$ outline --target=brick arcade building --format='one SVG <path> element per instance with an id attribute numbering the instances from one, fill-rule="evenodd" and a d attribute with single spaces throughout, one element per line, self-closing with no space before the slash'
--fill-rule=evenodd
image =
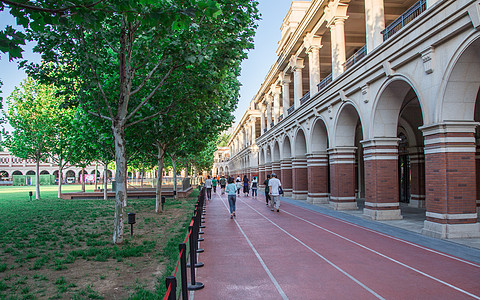
<path id="1" fill-rule="evenodd" d="M 228 170 L 231 175 L 259 175 L 261 183 L 270 172 L 277 173 L 283 184 L 285 192 L 294 199 L 305 199 L 313 203 L 328 203 L 336 210 L 357 209 L 359 201 L 364 201 L 363 216 L 376 220 L 402 219 L 402 204 L 425 209 L 424 234 L 441 238 L 480 237 L 480 225 L 478 216 L 480 193 L 480 66 L 480 2 L 471 0 L 406 0 L 361 0 L 343 1 L 313 0 L 293 2 L 281 28 L 282 36 L 273 65 L 229 141 L 230 155 Z"/>

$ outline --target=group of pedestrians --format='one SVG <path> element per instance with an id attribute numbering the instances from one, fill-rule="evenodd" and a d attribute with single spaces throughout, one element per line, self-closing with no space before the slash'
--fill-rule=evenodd
<path id="1" fill-rule="evenodd" d="M 209 174 L 205 182 L 205 186 L 207 193 L 207 200 L 211 200 L 212 192 L 216 193 L 217 184 L 220 185 L 222 195 L 227 193 L 230 211 L 230 218 L 232 219 L 236 217 L 236 195 L 240 196 L 242 188 L 244 196 L 248 196 L 251 189 L 252 192 L 252 196 L 255 200 L 258 196 L 257 192 L 258 188 L 258 178 L 253 175 L 251 182 L 245 174 L 242 180 L 239 175 L 236 179 L 229 176 L 227 180 L 224 176 L 218 178 L 212 177 Z M 266 205 L 273 211 L 275 210 L 279 212 L 280 205 L 280 195 L 283 194 L 280 181 L 277 177 L 275 173 L 269 174 L 264 182 L 266 203 Z"/>

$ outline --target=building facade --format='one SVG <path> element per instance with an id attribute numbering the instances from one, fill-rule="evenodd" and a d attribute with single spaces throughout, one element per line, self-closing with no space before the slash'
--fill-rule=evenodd
<path id="1" fill-rule="evenodd" d="M 293 2 L 281 28 L 282 35 L 277 52 L 278 56 L 251 104 L 236 128 L 229 142 L 231 157 L 227 165 L 231 174 L 258 174 L 262 183 L 267 173 L 275 172 L 279 175 L 286 193 L 295 199 L 306 199 L 312 203 L 329 203 L 334 210 L 356 209 L 359 199 L 365 200 L 364 215 L 374 220 L 402 219 L 401 203 L 425 209 L 424 234 L 441 238 L 480 237 L 480 226 L 478 217 L 480 190 L 480 92 L 480 1 L 464 0 L 357 0 L 345 1 L 313 0 Z"/>
<path id="2" fill-rule="evenodd" d="M 12 181 L 12 175 L 36 175 L 36 162 L 32 159 L 22 159 L 15 156 L 8 152 L 0 152 L 0 181 Z M 63 180 L 69 183 L 77 183 L 81 181 L 82 168 L 68 165 L 63 169 Z M 41 161 L 39 167 L 39 171 L 41 175 L 55 175 L 55 178 L 58 179 L 58 164 L 54 162 L 50 157 L 44 160 L 46 161 Z M 97 177 L 103 179 L 103 164 L 99 163 L 97 164 L 91 164 L 85 168 L 85 174 L 95 174 L 95 170 L 97 173 Z M 110 180 L 116 171 L 108 170 L 107 175 Z"/>

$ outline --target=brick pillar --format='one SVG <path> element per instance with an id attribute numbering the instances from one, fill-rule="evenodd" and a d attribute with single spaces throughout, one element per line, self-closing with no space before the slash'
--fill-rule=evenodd
<path id="1" fill-rule="evenodd" d="M 425 158 L 424 151 L 423 147 L 412 147 L 414 148 L 409 148 L 410 166 L 411 179 L 410 184 L 410 201 L 409 206 L 419 208 L 425 208 L 426 204 L 425 197 Z"/>
<path id="2" fill-rule="evenodd" d="M 357 208 L 355 193 L 355 153 L 356 147 L 339 147 L 337 148 L 328 149 L 330 169 L 330 203 L 333 209 L 338 210 L 356 210 Z"/>
<path id="3" fill-rule="evenodd" d="M 421 127 L 425 140 L 426 200 L 426 219 L 422 233 L 431 236 L 441 238 L 451 238 L 480 237 L 480 225 L 477 220 L 476 205 L 476 172 L 475 154 L 476 150 L 474 134 L 478 123 L 465 121 L 455 122 L 454 121 Z"/>
<path id="4" fill-rule="evenodd" d="M 293 199 L 298 200 L 307 200 L 309 182 L 308 184 L 308 179 L 307 158 L 294 158 L 292 161 L 292 171 L 293 177 L 292 175 L 293 190 L 292 195 Z"/>
<path id="5" fill-rule="evenodd" d="M 264 180 L 268 177 L 266 176 L 270 174 L 271 176 L 272 170 L 272 163 L 270 162 L 268 163 L 266 163 L 265 166 L 265 176 Z M 263 184 L 263 180 L 262 183 L 260 184 Z"/>
<path id="6" fill-rule="evenodd" d="M 365 201 L 364 216 L 368 217 L 374 220 L 389 220 L 402 219 L 399 204 L 398 160 L 398 138 L 379 138 L 361 141 L 364 149 Z"/>
<path id="7" fill-rule="evenodd" d="M 280 161 L 276 161 L 278 162 L 273 162 L 272 165 L 272 173 L 276 173 L 278 179 L 281 179 L 281 165 Z"/>
<path id="8" fill-rule="evenodd" d="M 282 187 L 284 191 L 284 196 L 288 197 L 292 197 L 292 163 L 291 159 L 285 159 L 281 160 L 281 170 L 282 168 L 281 179 Z"/>
<path id="9" fill-rule="evenodd" d="M 328 154 L 326 152 L 319 154 L 321 153 L 311 154 L 307 155 L 308 184 L 308 196 L 307 201 L 311 203 L 328 203 Z"/>
<path id="10" fill-rule="evenodd" d="M 479 218 L 480 220 L 480 140 L 477 140 L 476 153 L 475 159 L 476 161 L 476 192 L 477 218 Z"/>
<path id="11" fill-rule="evenodd" d="M 266 177 L 265 172 L 265 167 L 262 163 L 260 166 L 259 164 L 259 176 L 258 185 L 263 185 L 263 181 L 264 182 Z"/>

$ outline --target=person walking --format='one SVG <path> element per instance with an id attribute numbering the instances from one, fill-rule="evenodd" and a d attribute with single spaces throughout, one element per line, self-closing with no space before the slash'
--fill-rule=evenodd
<path id="1" fill-rule="evenodd" d="M 217 179 L 215 176 L 212 178 L 212 182 L 213 192 L 216 193 Z"/>
<path id="2" fill-rule="evenodd" d="M 225 194 L 226 180 L 224 176 L 222 176 L 219 181 L 220 183 L 221 189 L 221 193 L 222 195 Z"/>
<path id="3" fill-rule="evenodd" d="M 235 184 L 234 181 L 233 177 L 229 177 L 228 180 L 228 185 L 226 186 L 226 190 L 227 192 L 229 205 L 230 211 L 230 218 L 232 219 L 237 216 L 235 215 L 236 205 L 236 193 L 237 189 Z"/>
<path id="4" fill-rule="evenodd" d="M 207 194 L 207 199 L 210 200 L 211 200 L 212 187 L 213 185 L 212 180 L 210 175 L 208 175 L 207 180 L 205 182 L 205 186 Z"/>
<path id="5" fill-rule="evenodd" d="M 240 177 L 237 177 L 236 181 L 237 193 L 239 195 L 240 195 L 240 191 L 242 187 L 242 183 Z"/>
<path id="6" fill-rule="evenodd" d="M 265 193 L 266 201 L 266 205 L 268 206 L 271 199 L 270 200 L 269 187 L 269 181 L 271 176 L 269 175 L 271 174 L 268 174 L 266 180 L 264 181 Z"/>
<path id="7" fill-rule="evenodd" d="M 268 184 L 270 189 L 269 188 L 270 197 L 271 195 L 270 206 L 272 212 L 275 208 L 279 213 L 280 201 L 280 191 L 281 183 L 279 179 L 277 177 L 275 173 L 272 173 L 272 179 L 270 179 Z"/>
<path id="8" fill-rule="evenodd" d="M 252 197 L 256 199 L 257 195 L 257 187 L 258 181 L 257 183 L 257 178 L 255 175 L 252 179 L 251 183 Z"/>
<path id="9" fill-rule="evenodd" d="M 244 196 L 248 196 L 249 192 L 249 180 L 246 175 L 244 175 L 243 182 L 243 190 Z"/>

